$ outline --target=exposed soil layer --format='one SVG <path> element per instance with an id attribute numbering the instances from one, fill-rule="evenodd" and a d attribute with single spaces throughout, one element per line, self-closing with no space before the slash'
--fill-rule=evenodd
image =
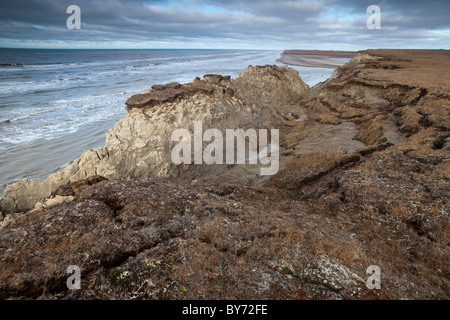
<path id="1" fill-rule="evenodd" d="M 146 93 L 129 98 L 129 114 L 110 131 L 106 148 L 88 151 L 65 173 L 60 173 L 42 185 L 24 181 L 9 190 L 8 198 L 0 203 L 4 213 L 0 220 L 0 299 L 385 299 L 450 299 L 450 225 L 449 214 L 450 172 L 450 52 L 443 50 L 367 50 L 360 52 L 348 63 L 336 70 L 331 78 L 309 90 L 289 68 L 272 66 L 250 68 L 237 79 L 208 75 L 187 85 L 173 84 L 154 87 Z M 209 127 L 276 128 L 280 129 L 280 170 L 273 176 L 260 177 L 258 165 L 213 166 L 178 169 L 165 164 L 163 143 L 168 122 L 190 123 L 192 115 L 203 116 Z M 68 265 L 78 265 L 81 271 L 81 290 L 67 290 Z M 381 289 L 370 290 L 366 285 L 368 267 L 374 265 L 381 269 Z M 139 161 L 145 157 L 159 161 L 150 171 Z M 48 186 L 45 196 L 38 197 L 33 189 Z M 142 138 L 160 133 L 161 137 L 150 142 Z M 188 106 L 191 113 L 182 113 Z"/>

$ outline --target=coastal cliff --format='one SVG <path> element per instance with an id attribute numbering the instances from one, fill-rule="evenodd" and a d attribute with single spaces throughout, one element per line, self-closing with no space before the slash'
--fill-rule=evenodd
<path id="1" fill-rule="evenodd" d="M 268 66 L 264 67 L 250 67 L 237 78 L 232 80 L 218 75 L 205 75 L 202 80 L 198 79 L 186 84 L 173 83 L 165 85 L 155 85 L 146 93 L 132 96 L 126 101 L 128 114 L 115 125 L 106 135 L 105 147 L 100 147 L 85 151 L 83 155 L 61 171 L 52 175 L 44 182 L 21 180 L 6 189 L 4 198 L 0 201 L 0 210 L 7 213 L 31 210 L 37 202 L 46 200 L 60 186 L 96 175 L 100 175 L 110 179 L 139 179 L 162 178 L 180 182 L 190 182 L 194 180 L 208 180 L 225 173 L 230 169 L 229 165 L 182 166 L 173 164 L 171 160 L 171 134 L 175 129 L 182 128 L 193 131 L 194 121 L 201 121 L 204 130 L 215 128 L 224 131 L 229 128 L 278 128 L 284 120 L 283 116 L 292 104 L 307 92 L 308 86 L 302 82 L 296 71 L 285 67 Z"/>
<path id="2" fill-rule="evenodd" d="M 450 190 L 450 53 L 444 50 L 368 50 L 359 52 L 350 62 L 335 70 L 330 79 L 312 88 L 303 83 L 296 70 L 278 66 L 250 67 L 236 79 L 210 74 L 186 84 L 156 85 L 146 92 L 127 100 L 127 114 L 107 135 L 105 147 L 89 150 L 67 167 L 42 182 L 21 180 L 7 189 L 0 205 L 4 217 L 0 227 L 0 298 L 103 299 L 386 299 L 448 299 L 450 272 L 448 197 Z M 259 165 L 175 165 L 170 161 L 171 133 L 176 128 L 192 129 L 193 121 L 202 121 L 204 128 L 280 129 L 280 169 L 274 176 L 259 176 Z M 81 268 L 82 290 L 67 290 L 66 270 L 70 264 Z M 371 290 L 366 286 L 367 266 L 380 266 L 382 276 L 381 290 Z"/>

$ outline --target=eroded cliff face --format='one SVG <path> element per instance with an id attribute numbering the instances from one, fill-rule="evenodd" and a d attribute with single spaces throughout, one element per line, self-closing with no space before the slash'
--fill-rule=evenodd
<path id="1" fill-rule="evenodd" d="M 131 97 L 127 103 L 128 114 L 109 133 L 105 147 L 90 150 L 68 167 L 42 183 L 21 181 L 11 188 L 2 203 L 2 207 L 17 211 L 33 207 L 37 199 L 45 199 L 28 213 L 4 219 L 0 228 L 0 298 L 161 299 L 305 299 L 317 298 L 336 299 L 448 299 L 450 272 L 448 261 L 450 227 L 448 197 L 450 193 L 450 54 L 442 50 L 366 50 L 336 71 L 331 79 L 309 90 L 292 69 L 271 66 L 250 68 L 236 79 L 209 75 L 185 85 L 171 84 L 154 87 L 145 93 Z M 175 126 L 192 128 L 193 120 L 201 120 L 206 128 L 276 128 L 280 130 L 280 170 L 275 176 L 258 176 L 258 165 L 212 166 L 206 165 L 174 166 L 169 160 L 168 140 Z M 67 265 L 79 265 L 82 273 L 82 290 L 66 290 Z M 368 290 L 366 267 L 379 265 L 382 275 L 381 290 Z"/>
<path id="2" fill-rule="evenodd" d="M 308 86 L 301 81 L 297 72 L 286 67 L 269 66 L 261 67 L 250 67 L 236 79 L 214 75 L 205 75 L 203 80 L 198 79 L 186 84 L 173 83 L 165 85 L 156 85 L 148 92 L 130 97 L 127 101 L 127 115 L 122 119 L 107 133 L 105 146 L 88 150 L 65 169 L 52 175 L 45 182 L 29 181 L 23 179 L 6 189 L 4 198 L 0 201 L 0 209 L 4 212 L 19 212 L 31 209 L 39 202 L 49 197 L 59 186 L 95 175 L 100 175 L 107 178 L 135 180 L 153 178 L 161 178 L 179 182 L 206 181 L 226 173 L 233 166 L 229 165 L 174 165 L 171 159 L 171 151 L 175 143 L 171 143 L 171 133 L 179 127 L 194 132 L 194 121 L 201 121 L 204 131 L 211 128 L 219 129 L 224 134 L 226 129 L 263 129 L 278 128 L 284 120 L 282 116 L 292 103 L 307 92 Z M 240 174 L 240 183 L 259 180 L 259 169 L 254 173 L 245 177 Z"/>
<path id="3" fill-rule="evenodd" d="M 331 79 L 315 87 L 309 95 L 301 103 L 307 110 L 310 117 L 325 123 L 335 123 L 351 120 L 357 124 L 359 131 L 356 139 L 368 145 L 397 144 L 413 134 L 428 128 L 434 128 L 442 133 L 434 137 L 440 139 L 445 136 L 450 127 L 450 95 L 448 85 L 450 78 L 447 72 L 450 55 L 448 51 L 440 50 L 367 50 L 360 53 L 348 63 L 335 71 Z"/>

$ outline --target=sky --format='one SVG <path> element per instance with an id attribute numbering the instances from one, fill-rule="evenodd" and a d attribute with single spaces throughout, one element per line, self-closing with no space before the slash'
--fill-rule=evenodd
<path id="1" fill-rule="evenodd" d="M 107 49 L 130 48 L 151 49 L 155 48 L 244 49 L 263 49 L 274 50 L 293 49 L 358 50 L 370 48 L 423 48 L 450 49 L 450 1 L 418 0 L 397 1 L 393 0 L 302 0 L 298 1 L 274 0 L 249 1 L 241 0 L 162 0 L 150 1 L 89 0 L 0 0 L 0 47 L 27 48 Z M 77 5 L 80 9 L 80 29 L 69 29 L 66 23 L 71 14 L 66 12 L 69 5 Z M 369 5 L 377 5 L 380 9 L 380 29 L 368 29 L 367 22 L 372 13 L 366 13 Z"/>

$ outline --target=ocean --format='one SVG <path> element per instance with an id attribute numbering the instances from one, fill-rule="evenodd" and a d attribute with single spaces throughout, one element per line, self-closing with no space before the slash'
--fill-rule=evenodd
<path id="1" fill-rule="evenodd" d="M 125 102 L 131 95 L 143 92 L 155 84 L 163 84 L 175 81 L 182 83 L 192 81 L 195 77 L 210 73 L 237 77 L 240 72 L 245 71 L 248 65 L 283 64 L 276 61 L 281 55 L 281 51 L 235 50 L 54 50 L 0 49 L 0 198 L 3 194 L 5 187 L 23 177 L 32 180 L 43 180 L 51 174 L 61 169 L 82 154 L 84 150 L 104 145 L 106 132 L 120 119 L 126 115 Z M 298 70 L 303 81 L 312 86 L 330 77 L 334 69 L 298 67 L 292 67 Z"/>

